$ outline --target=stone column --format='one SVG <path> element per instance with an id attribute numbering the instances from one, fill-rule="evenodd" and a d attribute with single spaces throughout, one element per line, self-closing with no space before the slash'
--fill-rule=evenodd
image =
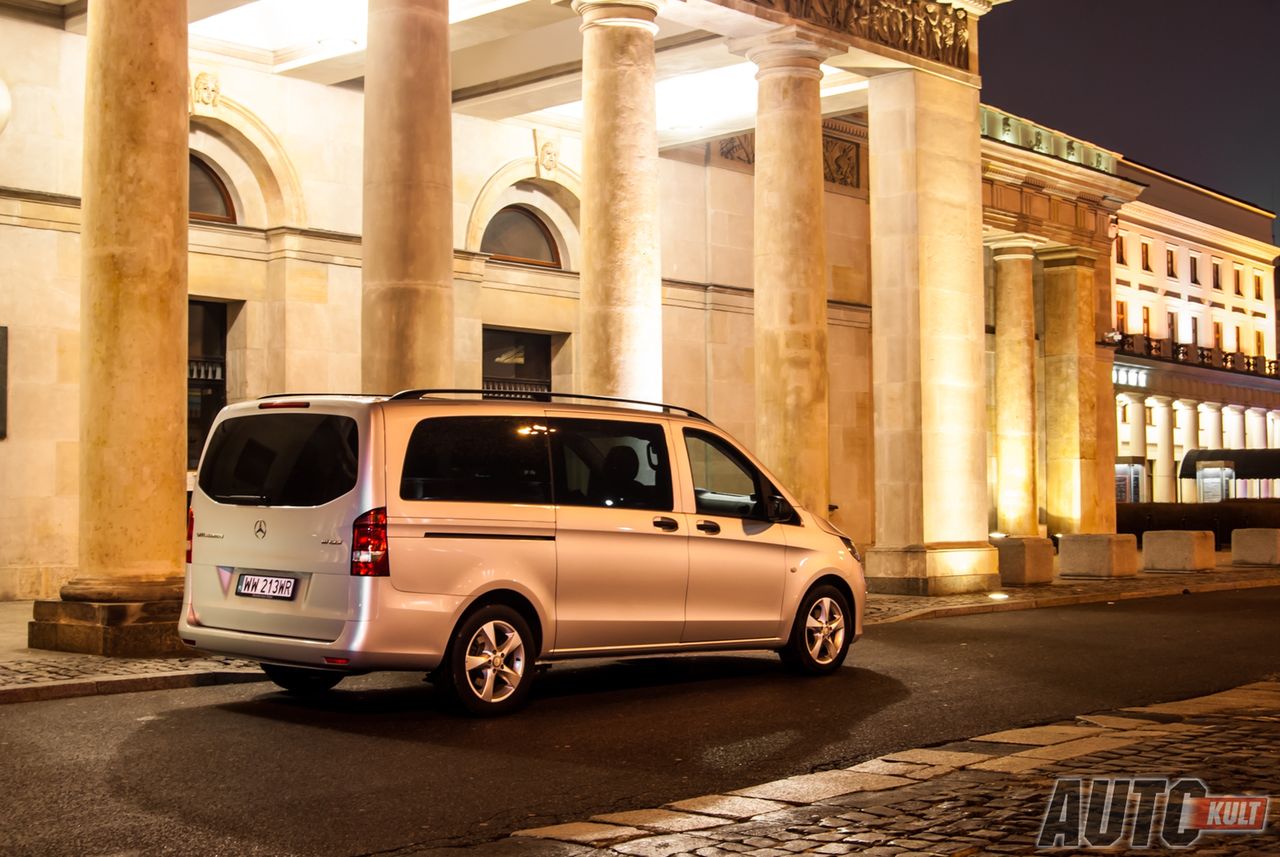
<path id="1" fill-rule="evenodd" d="M 872 293 L 877 315 L 873 327 L 874 434 L 876 483 L 875 546 L 868 554 L 868 584 L 877 591 L 929 594 L 982 590 L 997 585 L 996 556 L 988 541 L 987 429 L 982 241 L 981 157 L 977 88 L 907 69 L 871 77 L 869 92 Z"/>
<path id="2" fill-rule="evenodd" d="M 1184 458 L 1189 453 L 1199 448 L 1199 410 L 1196 402 L 1192 400 L 1180 399 L 1173 402 L 1177 417 L 1177 443 L 1181 446 Z M 1179 502 L 1196 502 L 1197 498 L 1195 478 L 1179 478 Z M 1182 457 L 1174 463 L 1180 476 Z"/>
<path id="3" fill-rule="evenodd" d="M 1245 448 L 1250 449 L 1267 449 L 1267 409 L 1260 407 L 1249 407 L 1245 413 Z M 1247 497 L 1256 498 L 1262 496 L 1263 481 L 1255 479 L 1244 480 L 1245 492 Z"/>
<path id="4" fill-rule="evenodd" d="M 1174 427 L 1171 398 L 1164 396 L 1149 396 L 1145 402 L 1153 409 L 1154 433 L 1157 447 L 1154 459 L 1154 468 L 1152 476 L 1153 501 L 1161 503 L 1177 502 L 1177 494 L 1174 446 Z"/>
<path id="5" fill-rule="evenodd" d="M 391 393 L 411 387 L 454 387 L 453 237 L 450 62 L 447 0 L 369 0 L 368 31 L 364 85 L 363 279 L 361 328 L 362 388 L 369 393 Z"/>
<path id="6" fill-rule="evenodd" d="M 1098 528 L 1097 443 L 1097 384 L 1095 366 L 1095 253 L 1082 248 L 1063 248 L 1039 253 L 1044 267 L 1045 307 L 1045 383 L 1047 447 L 1047 514 L 1050 533 L 1092 533 Z"/>
<path id="7" fill-rule="evenodd" d="M 657 401 L 662 397 L 662 319 L 658 213 L 658 153 L 655 102 L 655 19 L 661 0 L 576 0 L 572 6 L 583 18 L 583 196 L 581 209 L 580 350 L 582 365 L 580 392 Z"/>
<path id="8" fill-rule="evenodd" d="M 998 552 L 1000 580 L 1005 586 L 1052 582 L 1054 546 L 1040 535 L 1036 470 L 1037 428 L 1035 376 L 1036 351 L 1033 277 L 1034 245 L 1039 242 L 1029 236 L 1014 235 L 993 239 L 995 334 L 995 432 L 997 487 L 997 530 L 1002 534 L 991 539 Z"/>
<path id="9" fill-rule="evenodd" d="M 139 3 L 128 0 L 94 0 L 88 11 L 81 243 L 81 299 L 79 495 L 79 578 L 62 589 L 63 602 L 37 602 L 29 640 L 35 647 L 120 655 L 157 654 L 181 646 L 174 632 L 184 570 L 186 419 L 188 166 L 187 13 L 185 2 Z M 116 610 L 78 602 L 169 602 L 161 607 Z"/>
<path id="10" fill-rule="evenodd" d="M 758 96 L 754 169 L 754 318 L 756 451 L 812 512 L 825 516 L 829 494 L 827 336 L 827 280 L 822 127 L 820 97 L 821 61 L 837 51 L 836 45 L 807 39 L 793 26 L 730 45 L 757 65 Z"/>
<path id="11" fill-rule="evenodd" d="M 1224 443 L 1222 405 L 1218 403 L 1207 402 L 1199 404 L 1199 412 L 1203 437 L 1201 449 L 1224 449 Z"/>
<path id="12" fill-rule="evenodd" d="M 1241 450 L 1246 448 L 1246 439 L 1244 407 L 1237 405 L 1225 405 L 1222 412 L 1223 420 L 1224 448 L 1234 450 Z M 1233 484 L 1233 497 L 1246 497 L 1246 482 L 1241 479 L 1234 479 Z"/>
<path id="13" fill-rule="evenodd" d="M 1267 415 L 1267 449 L 1280 449 L 1280 411 L 1269 411 Z M 1280 480 L 1267 480 L 1271 492 L 1267 496 L 1274 498 L 1280 495 Z"/>
<path id="14" fill-rule="evenodd" d="M 1267 449 L 1267 409 L 1260 407 L 1250 407 L 1245 412 L 1245 449 Z"/>
<path id="15" fill-rule="evenodd" d="M 1037 424 L 1034 370 L 1036 355 L 1033 279 L 1034 243 L 1014 237 L 993 243 L 995 330 L 995 435 L 997 467 L 997 521 L 1000 532 L 1016 536 L 1039 535 L 1036 483 L 1036 430 Z"/>
<path id="16" fill-rule="evenodd" d="M 1225 405 L 1222 409 L 1222 425 L 1225 449 L 1246 449 L 1246 440 L 1244 407 L 1239 405 Z"/>
<path id="17" fill-rule="evenodd" d="M 1140 483 L 1140 495 L 1134 502 L 1144 502 L 1152 500 L 1148 492 L 1150 474 L 1145 471 L 1148 451 L 1145 398 L 1140 395 L 1129 393 L 1124 395 L 1129 411 L 1129 420 L 1127 424 L 1128 456 L 1138 459 L 1143 469 L 1143 476 Z"/>

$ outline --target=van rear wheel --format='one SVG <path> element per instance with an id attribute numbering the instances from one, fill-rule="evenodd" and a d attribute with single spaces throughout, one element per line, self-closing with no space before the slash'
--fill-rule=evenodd
<path id="1" fill-rule="evenodd" d="M 519 612 L 503 604 L 490 604 L 467 616 L 456 628 L 449 650 L 448 686 L 457 702 L 470 714 L 480 716 L 497 716 L 515 711 L 527 701 L 533 678 L 533 635 L 527 622 Z"/>
<path id="2" fill-rule="evenodd" d="M 343 673 L 337 671 L 290 667 L 264 663 L 260 666 L 269 679 L 277 685 L 288 692 L 300 695 L 318 694 L 332 689 L 345 677 Z"/>

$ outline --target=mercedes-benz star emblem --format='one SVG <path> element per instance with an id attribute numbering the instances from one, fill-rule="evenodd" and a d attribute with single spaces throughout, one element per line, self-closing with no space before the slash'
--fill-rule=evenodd
<path id="1" fill-rule="evenodd" d="M 254 531 L 255 536 L 259 539 L 265 538 L 266 532 L 266 521 L 260 519 L 255 522 Z"/>

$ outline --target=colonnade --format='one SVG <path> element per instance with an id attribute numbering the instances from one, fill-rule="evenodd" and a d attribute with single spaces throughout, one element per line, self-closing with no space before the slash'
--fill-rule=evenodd
<path id="1" fill-rule="evenodd" d="M 186 285 L 187 3 L 147 4 L 97 0 L 90 4 L 82 321 L 81 565 L 87 569 L 171 577 L 182 573 L 183 419 Z M 990 588 L 997 583 L 994 552 L 987 542 L 981 173 L 977 84 L 898 65 L 875 70 L 870 83 L 872 286 L 877 315 L 873 336 L 876 484 L 876 545 L 868 571 L 900 591 L 932 593 Z M 364 99 L 362 388 L 374 393 L 455 382 L 448 0 L 370 0 Z M 826 513 L 829 478 L 825 225 L 820 84 L 822 60 L 849 48 L 806 26 L 789 26 L 730 44 L 758 66 L 754 257 L 757 452 L 815 513 Z M 583 41 L 583 174 L 579 392 L 661 399 L 662 353 L 654 35 L 661 0 L 577 0 Z M 1071 296 L 1090 259 L 1060 258 L 1064 328 L 1054 336 L 1055 378 L 1071 410 L 1087 417 L 1095 408 L 1091 385 L 1069 381 L 1074 367 L 1086 368 L 1085 305 Z M 1089 437 L 1061 435 L 1051 443 L 1051 476 L 1087 468 Z M 1076 489 L 1050 513 L 1079 519 L 1091 499 Z M 1007 456 L 1026 465 L 1026 437 Z"/>
<path id="2" fill-rule="evenodd" d="M 1050 533 L 1096 532 L 1106 522 L 1100 508 L 1110 487 L 1098 485 L 1097 351 L 1095 329 L 1095 252 L 1083 247 L 1046 247 L 1045 239 L 1025 233 L 988 237 L 994 264 L 995 341 L 995 429 L 997 480 L 996 513 L 1000 533 L 1017 538 L 1035 538 L 1041 534 L 1036 443 L 1039 422 L 1035 389 L 1036 347 L 1033 266 L 1038 258 L 1044 273 L 1044 389 L 1046 440 L 1045 530 Z"/>
<path id="3" fill-rule="evenodd" d="M 1126 390 L 1115 397 L 1119 440 L 1118 458 L 1136 459 L 1147 468 L 1148 485 L 1135 500 L 1154 502 L 1194 502 L 1198 497 L 1196 479 L 1179 479 L 1181 464 L 1187 452 L 1206 449 L 1244 450 L 1263 449 L 1280 449 L 1280 409 L 1202 401 Z M 1280 497 L 1280 480 L 1242 480 L 1235 480 L 1234 497 Z"/>

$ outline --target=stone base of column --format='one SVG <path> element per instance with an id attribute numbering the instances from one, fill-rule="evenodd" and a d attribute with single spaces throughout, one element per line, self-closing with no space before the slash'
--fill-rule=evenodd
<path id="1" fill-rule="evenodd" d="M 1059 576 L 1065 578 L 1098 578 L 1131 577 L 1138 573 L 1139 561 L 1135 535 L 1129 534 L 1066 534 L 1059 538 Z"/>
<path id="2" fill-rule="evenodd" d="M 183 582 L 181 578 L 80 580 L 66 584 L 60 592 L 62 600 L 36 601 L 28 631 L 28 646 L 32 648 L 116 657 L 163 657 L 190 654 L 177 635 L 177 622 L 181 612 Z"/>
<path id="3" fill-rule="evenodd" d="M 973 543 L 954 543 L 910 546 L 902 548 L 870 548 L 867 553 L 866 576 L 868 591 L 875 593 L 910 595 L 946 595 L 990 591 L 1000 587 L 997 551 L 987 542 Z"/>
<path id="4" fill-rule="evenodd" d="M 998 552 L 998 563 L 1000 583 L 1005 586 L 1019 586 L 1051 583 L 1054 576 L 1054 560 L 1055 554 L 1052 541 L 1046 538 L 1029 536 L 1023 537 L 1009 536 L 993 539 L 992 543 Z"/>

